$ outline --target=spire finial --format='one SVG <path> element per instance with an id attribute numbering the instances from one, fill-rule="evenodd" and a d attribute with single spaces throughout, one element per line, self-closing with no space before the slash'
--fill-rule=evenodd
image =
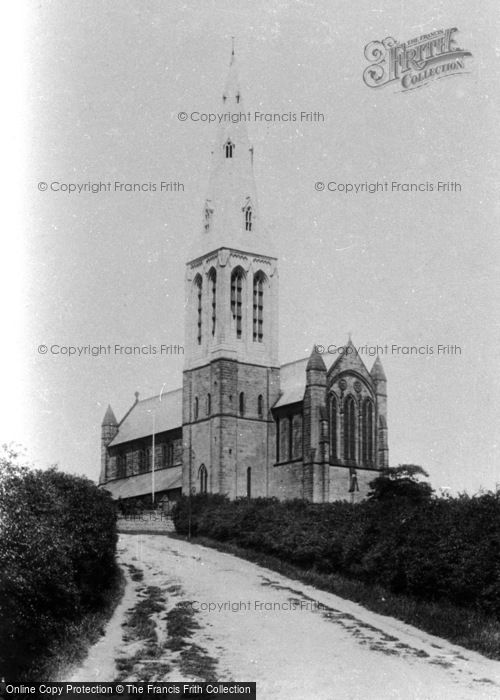
<path id="1" fill-rule="evenodd" d="M 231 37 L 232 43 L 231 60 L 231 64 L 233 63 L 235 55 L 235 37 L 233 36 Z"/>

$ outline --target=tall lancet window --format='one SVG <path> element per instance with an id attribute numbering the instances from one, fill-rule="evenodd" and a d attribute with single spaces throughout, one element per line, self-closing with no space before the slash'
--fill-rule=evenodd
<path id="1" fill-rule="evenodd" d="M 242 308 L 243 280 L 244 274 L 241 267 L 236 267 L 231 274 L 231 313 L 235 325 L 236 335 L 237 339 L 242 337 Z"/>
<path id="2" fill-rule="evenodd" d="M 354 400 L 352 396 L 347 396 L 344 405 L 344 459 L 353 461 L 355 458 L 356 430 L 356 412 Z"/>
<path id="3" fill-rule="evenodd" d="M 334 460 L 337 458 L 337 401 L 335 397 L 332 397 L 330 405 L 330 448 L 331 456 Z"/>
<path id="4" fill-rule="evenodd" d="M 372 402 L 368 397 L 363 404 L 362 415 L 362 452 L 363 462 L 365 466 L 370 466 L 373 462 L 374 451 L 373 446 L 373 426 L 374 422 L 373 417 L 374 411 Z"/>
<path id="5" fill-rule="evenodd" d="M 264 283 L 265 279 L 263 273 L 259 271 L 254 275 L 253 284 L 253 338 L 254 342 L 263 342 L 263 322 L 264 300 Z"/>
<path id="6" fill-rule="evenodd" d="M 202 339 L 202 280 L 201 275 L 197 274 L 194 281 L 194 286 L 196 291 L 197 317 L 197 341 L 200 346 Z"/>
<path id="7" fill-rule="evenodd" d="M 217 316 L 216 300 L 216 296 L 217 274 L 215 268 L 211 268 L 208 275 L 211 300 L 211 333 L 213 337 L 215 336 Z"/>
<path id="8" fill-rule="evenodd" d="M 251 205 L 247 205 L 244 209 L 245 225 L 245 231 L 251 231 L 252 229 L 252 216 L 253 214 Z"/>
<path id="9" fill-rule="evenodd" d="M 232 143 L 230 139 L 228 139 L 228 140 L 225 144 L 224 149 L 225 147 L 225 157 L 228 158 L 232 158 L 233 156 L 233 152 L 235 148 L 234 144 Z"/>

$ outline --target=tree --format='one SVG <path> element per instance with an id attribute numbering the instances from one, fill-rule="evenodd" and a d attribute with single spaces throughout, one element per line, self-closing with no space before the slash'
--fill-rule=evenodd
<path id="1" fill-rule="evenodd" d="M 428 478 L 428 473 L 421 467 L 417 465 L 407 464 L 403 464 L 396 467 L 390 467 L 381 471 L 381 474 L 369 483 L 370 491 L 367 498 L 372 501 L 380 501 L 387 502 L 399 500 L 408 503 L 412 503 L 417 504 L 429 501 L 433 494 L 433 490 L 430 484 L 419 480 L 419 477 Z"/>

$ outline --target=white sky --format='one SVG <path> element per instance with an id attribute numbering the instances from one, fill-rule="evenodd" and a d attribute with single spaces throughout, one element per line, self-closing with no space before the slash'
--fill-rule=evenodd
<path id="1" fill-rule="evenodd" d="M 222 0 L 202 3 L 118 0 L 78 3 L 28 1 L 10 22 L 7 40 L 14 121 L 5 131 L 14 187 L 6 202 L 13 214 L 3 236 L 7 244 L 4 300 L 9 343 L 4 364 L 2 439 L 20 441 L 38 466 L 59 462 L 61 469 L 98 477 L 100 422 L 109 401 L 119 419 L 132 402 L 137 389 L 142 397 L 181 385 L 182 358 L 67 358 L 36 354 L 37 345 L 183 343 L 184 265 L 191 237 L 200 222 L 215 126 L 177 121 L 178 111 L 218 111 L 229 60 L 230 36 L 234 34 L 246 110 L 272 112 L 323 111 L 324 124 L 250 124 L 260 208 L 280 256 L 280 355 L 283 363 L 308 354 L 313 344 L 344 343 L 350 330 L 355 344 L 459 344 L 462 356 L 382 357 L 388 379 L 390 463 L 418 463 L 430 472 L 433 486 L 473 491 L 500 483 L 498 463 L 499 414 L 498 233 L 498 5 L 482 2 L 480 11 L 468 2 L 372 2 L 297 2 Z M 373 91 L 362 83 L 365 44 L 391 35 L 402 41 L 433 30 L 458 26 L 458 43 L 473 54 L 469 74 L 435 82 L 406 94 L 390 86 Z M 462 183 L 462 193 L 374 194 L 344 195 L 313 190 L 316 180 L 425 182 L 450 179 Z M 182 181 L 185 193 L 111 193 L 71 195 L 36 190 L 38 181 L 85 182 L 138 182 Z"/>

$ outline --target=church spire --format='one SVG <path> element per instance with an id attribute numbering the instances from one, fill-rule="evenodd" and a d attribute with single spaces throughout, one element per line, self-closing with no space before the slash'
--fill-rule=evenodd
<path id="1" fill-rule="evenodd" d="M 239 80 L 233 39 L 229 69 L 222 95 L 222 102 L 217 113 L 218 126 L 212 158 L 210 179 L 201 222 L 191 248 L 190 259 L 193 260 L 217 249 L 226 248 L 275 257 L 274 252 L 260 217 L 253 169 L 254 151 L 248 139 L 247 122 L 252 121 L 253 113 L 245 110 Z"/>

